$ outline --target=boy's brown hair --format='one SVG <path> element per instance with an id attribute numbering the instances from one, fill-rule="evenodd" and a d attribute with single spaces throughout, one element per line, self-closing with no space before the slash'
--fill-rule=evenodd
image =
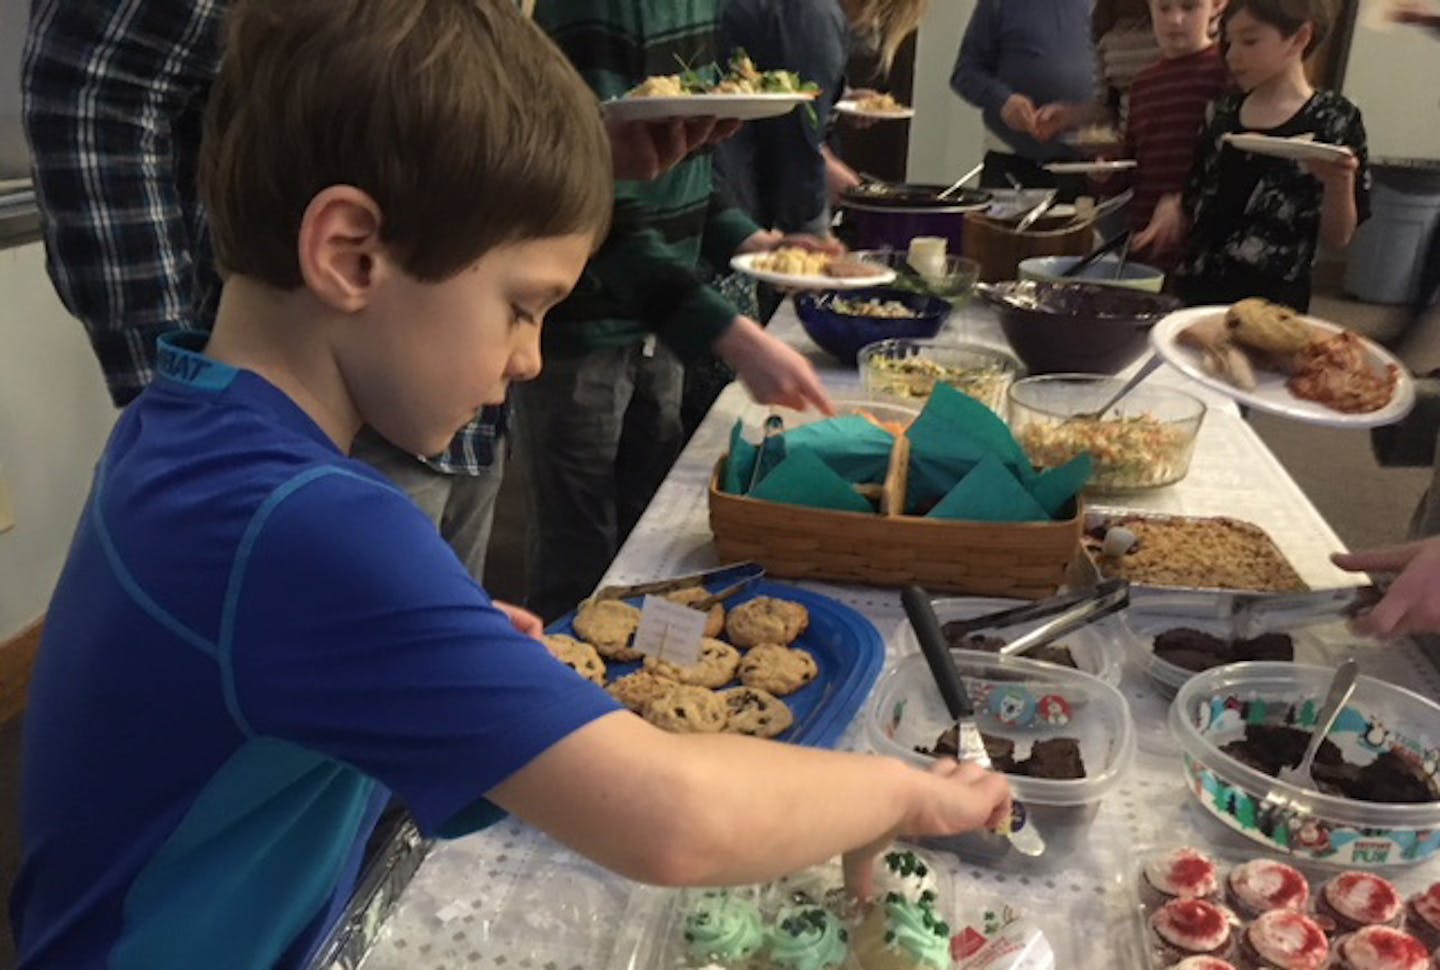
<path id="1" fill-rule="evenodd" d="M 1304 52 L 1303 57 L 1309 57 L 1325 39 L 1331 27 L 1333 16 L 1328 0 L 1229 0 L 1223 14 L 1223 19 L 1226 23 L 1239 11 L 1244 10 L 1257 20 L 1274 27 L 1285 37 L 1293 37 L 1305 23 L 1310 23 L 1312 30 L 1312 36 Z"/>
<path id="2" fill-rule="evenodd" d="M 443 280 L 503 243 L 581 232 L 605 233 L 614 197 L 609 144 L 595 97 L 561 53 L 509 0 L 237 0 L 230 14 L 224 58 L 205 116 L 199 175 L 219 268 L 289 290 L 301 285 L 296 240 L 305 209 L 317 193 L 331 185 L 352 185 L 371 195 L 383 213 L 381 237 L 405 271 L 423 281 Z"/>

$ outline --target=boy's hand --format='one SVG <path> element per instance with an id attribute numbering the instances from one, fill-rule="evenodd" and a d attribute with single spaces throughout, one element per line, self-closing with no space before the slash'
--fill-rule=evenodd
<path id="1" fill-rule="evenodd" d="M 1039 138 L 1037 127 L 1037 110 L 1030 98 L 1022 94 L 1014 93 L 1007 98 L 1000 112 L 1002 121 L 1013 130 Z"/>
<path id="2" fill-rule="evenodd" d="M 813 251 L 823 252 L 833 256 L 843 255 L 846 250 L 844 244 L 833 237 L 820 237 L 806 233 L 786 234 L 779 230 L 759 230 L 746 239 L 737 249 L 737 253 L 749 253 L 769 251 L 782 247 L 790 247 Z"/>
<path id="3" fill-rule="evenodd" d="M 1440 632 L 1440 536 L 1432 539 L 1379 549 L 1334 555 L 1331 559 L 1341 568 L 1352 571 L 1399 574 L 1379 603 L 1352 621 L 1352 627 L 1358 632 L 1385 638 L 1392 638 L 1410 634 Z"/>
<path id="4" fill-rule="evenodd" d="M 1132 238 L 1132 248 L 1138 251 L 1165 252 L 1179 248 L 1184 236 L 1186 220 L 1180 195 L 1172 194 L 1162 197 L 1157 204 L 1149 224 Z"/>
<path id="5" fill-rule="evenodd" d="M 1307 172 L 1322 182 L 1327 189 L 1334 188 L 1349 189 L 1359 166 L 1358 159 L 1352 154 L 1330 160 L 1307 160 L 1302 163 Z"/>
<path id="6" fill-rule="evenodd" d="M 802 411 L 813 407 L 829 417 L 836 413 L 834 405 L 809 361 L 782 341 L 767 333 L 752 319 L 740 315 L 713 346 L 714 352 L 735 370 L 754 399 L 759 403 L 779 405 Z"/>
<path id="7" fill-rule="evenodd" d="M 697 150 L 727 139 L 738 130 L 740 122 L 735 120 L 719 120 L 714 118 L 668 119 L 656 121 L 620 121 L 606 118 L 606 126 L 610 139 L 615 178 L 622 180 L 652 180 L 667 172 Z"/>
<path id="8" fill-rule="evenodd" d="M 993 829 L 1008 821 L 1011 813 L 1011 794 L 1008 782 L 1002 774 L 987 770 L 972 762 L 961 762 L 949 758 L 937 760 L 930 769 L 931 783 L 929 795 L 897 832 L 845 854 L 842 860 L 847 893 L 863 903 L 873 897 L 874 860 L 887 848 L 895 835 L 908 837 L 953 835 L 981 828 Z"/>
<path id="9" fill-rule="evenodd" d="M 493 605 L 499 610 L 504 613 L 518 632 L 538 639 L 544 637 L 544 624 L 539 616 L 521 607 L 501 601 L 493 600 Z"/>

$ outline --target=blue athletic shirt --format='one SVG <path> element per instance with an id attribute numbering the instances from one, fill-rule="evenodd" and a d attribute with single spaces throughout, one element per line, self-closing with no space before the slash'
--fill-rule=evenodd
<path id="1" fill-rule="evenodd" d="M 410 499 L 365 465 L 349 460 L 287 396 L 258 376 L 203 357 L 204 334 L 163 337 L 157 380 L 122 415 L 105 450 L 49 611 L 24 725 L 23 860 L 10 908 L 23 969 L 299 967 L 352 887 L 355 859 L 383 794 L 396 793 L 428 834 L 456 835 L 499 817 L 484 794 L 570 732 L 618 708 L 613 700 L 512 628 Z"/>

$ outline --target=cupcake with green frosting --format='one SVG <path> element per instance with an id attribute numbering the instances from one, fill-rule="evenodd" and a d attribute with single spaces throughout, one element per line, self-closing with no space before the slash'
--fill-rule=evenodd
<path id="1" fill-rule="evenodd" d="M 918 901 L 908 900 L 893 891 L 873 907 L 856 931 L 854 950 L 861 967 L 868 970 L 947 970 L 951 965 L 951 935 L 949 926 L 933 911 L 934 894 L 926 890 Z"/>
<path id="2" fill-rule="evenodd" d="M 849 952 L 849 933 L 838 916 L 826 909 L 812 906 L 796 906 L 781 909 L 769 933 L 768 946 L 769 965 L 777 970 L 831 970 L 842 967 L 846 963 Z"/>
<path id="3" fill-rule="evenodd" d="M 884 855 L 877 864 L 875 887 L 876 898 L 883 900 L 891 893 L 895 893 L 905 900 L 918 903 L 927 893 L 934 898 L 938 890 L 936 875 L 925 860 L 910 850 L 892 850 Z"/>
<path id="4" fill-rule="evenodd" d="M 711 890 L 700 894 L 685 917 L 683 932 L 687 956 L 694 963 L 716 965 L 725 968 L 746 966 L 767 940 L 761 915 L 753 902 L 723 890 Z"/>

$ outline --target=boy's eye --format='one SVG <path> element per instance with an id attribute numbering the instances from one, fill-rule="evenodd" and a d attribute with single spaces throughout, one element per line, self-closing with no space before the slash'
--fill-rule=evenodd
<path id="1" fill-rule="evenodd" d="M 536 318 L 531 312 L 516 304 L 511 304 L 512 318 L 512 323 L 516 325 L 535 323 Z"/>

